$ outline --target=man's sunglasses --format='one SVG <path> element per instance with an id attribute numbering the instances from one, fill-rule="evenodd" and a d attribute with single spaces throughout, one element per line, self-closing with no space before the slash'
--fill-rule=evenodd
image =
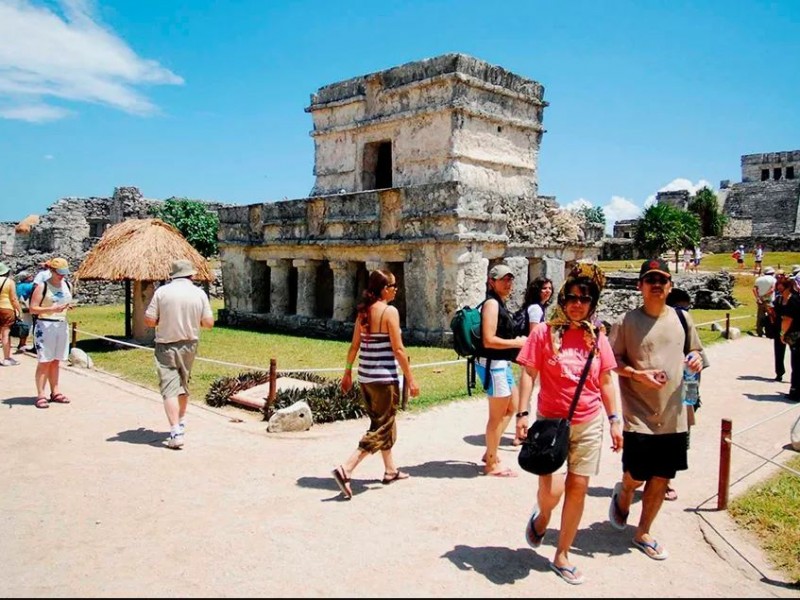
<path id="1" fill-rule="evenodd" d="M 592 297 L 587 295 L 565 294 L 565 300 L 567 303 L 576 302 L 583 304 L 590 304 L 592 301 Z"/>
<path id="2" fill-rule="evenodd" d="M 669 278 L 661 275 L 653 274 L 643 276 L 642 281 L 645 283 L 653 285 L 655 284 L 666 285 L 670 280 Z"/>

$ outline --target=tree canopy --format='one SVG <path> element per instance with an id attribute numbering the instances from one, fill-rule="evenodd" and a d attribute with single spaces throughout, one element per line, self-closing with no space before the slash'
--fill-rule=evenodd
<path id="1" fill-rule="evenodd" d="M 688 210 L 697 216 L 700 222 L 701 235 L 706 236 L 721 236 L 728 218 L 720 212 L 717 198 L 713 191 L 706 187 L 703 187 L 690 202 L 688 206 Z"/>
<path id="2" fill-rule="evenodd" d="M 164 201 L 160 206 L 156 206 L 152 211 L 152 215 L 176 227 L 184 237 L 203 257 L 207 258 L 216 254 L 218 250 L 217 241 L 219 222 L 218 216 L 209 210 L 203 202 L 181 198 L 173 198 Z"/>
<path id="3" fill-rule="evenodd" d="M 606 217 L 603 208 L 599 206 L 596 207 L 592 206 L 583 206 L 574 211 L 578 214 L 582 215 L 588 223 L 595 223 L 604 226 L 606 225 Z"/>
<path id="4" fill-rule="evenodd" d="M 636 225 L 634 235 L 634 245 L 639 252 L 645 256 L 650 257 L 658 256 L 667 251 L 676 251 L 676 256 L 685 248 L 691 248 L 700 242 L 700 222 L 695 214 L 664 204 L 655 204 L 646 209 Z"/>

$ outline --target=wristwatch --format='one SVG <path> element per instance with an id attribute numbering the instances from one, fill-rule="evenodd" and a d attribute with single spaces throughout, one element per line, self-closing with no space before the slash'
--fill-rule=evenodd
<path id="1" fill-rule="evenodd" d="M 519 418 L 526 417 L 529 415 L 529 411 L 525 410 L 527 411 L 523 411 L 516 413 L 516 418 Z"/>
<path id="2" fill-rule="evenodd" d="M 615 421 L 620 421 L 620 417 L 615 413 L 611 413 L 613 414 L 609 414 L 608 417 L 609 423 L 613 423 Z"/>

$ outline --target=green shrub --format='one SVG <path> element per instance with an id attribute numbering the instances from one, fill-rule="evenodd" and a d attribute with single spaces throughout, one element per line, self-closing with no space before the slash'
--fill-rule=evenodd
<path id="1" fill-rule="evenodd" d="M 274 403 L 265 410 L 264 420 L 268 420 L 275 410 L 285 408 L 299 401 L 305 401 L 311 409 L 316 423 L 325 423 L 341 420 L 360 418 L 366 414 L 360 399 L 360 395 L 355 385 L 347 394 L 341 390 L 340 380 L 332 380 L 309 372 L 289 372 L 281 375 L 319 384 L 317 387 L 305 389 L 294 388 L 278 391 Z M 215 380 L 211 385 L 205 399 L 210 406 L 219 407 L 226 405 L 231 395 L 269 381 L 269 373 L 264 371 L 242 372 L 235 377 L 225 377 Z"/>

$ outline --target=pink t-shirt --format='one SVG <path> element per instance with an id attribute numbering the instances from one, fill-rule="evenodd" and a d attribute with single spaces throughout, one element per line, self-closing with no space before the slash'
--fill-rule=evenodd
<path id="1" fill-rule="evenodd" d="M 532 366 L 537 369 L 540 379 L 540 390 L 538 398 L 537 412 L 546 418 L 566 418 L 588 355 L 583 329 L 569 329 L 564 332 L 562 339 L 562 346 L 559 356 L 554 356 L 549 325 L 541 323 L 536 326 L 518 355 L 519 364 Z M 600 388 L 600 374 L 616 367 L 616 361 L 606 334 L 600 334 L 598 340 L 599 354 L 594 358 L 575 411 L 572 422 L 577 424 L 587 422 L 595 418 L 602 407 Z"/>

